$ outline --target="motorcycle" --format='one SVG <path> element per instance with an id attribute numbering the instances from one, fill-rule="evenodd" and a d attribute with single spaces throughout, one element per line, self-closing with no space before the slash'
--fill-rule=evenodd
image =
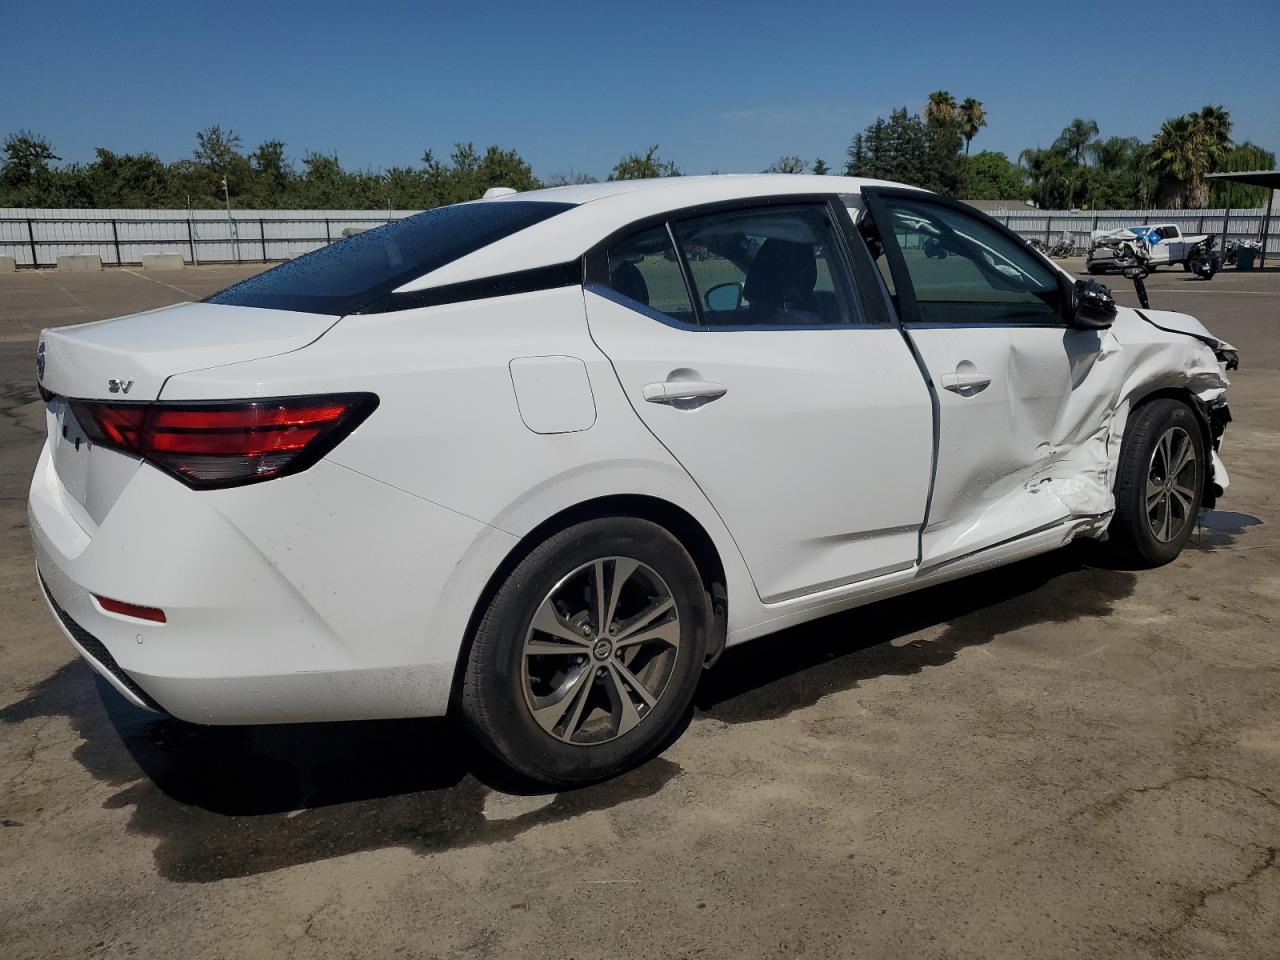
<path id="1" fill-rule="evenodd" d="M 1191 272 L 1202 279 L 1209 280 L 1221 269 L 1223 262 L 1223 255 L 1214 251 L 1215 240 L 1211 237 L 1207 237 L 1194 246 L 1188 256 L 1188 263 Z"/>
<path id="2" fill-rule="evenodd" d="M 1237 265 L 1238 254 L 1242 250 L 1251 250 L 1256 253 L 1261 251 L 1262 245 L 1258 240 L 1237 240 L 1231 239 L 1226 241 L 1223 252 L 1223 264 L 1233 267 Z"/>

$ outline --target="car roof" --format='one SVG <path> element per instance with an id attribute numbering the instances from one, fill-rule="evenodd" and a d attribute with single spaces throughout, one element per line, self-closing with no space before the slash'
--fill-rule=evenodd
<path id="1" fill-rule="evenodd" d="M 792 195 L 857 195 L 867 186 L 902 187 L 906 185 L 863 178 L 782 174 L 716 175 L 618 181 L 565 186 L 506 195 L 474 203 L 551 202 L 575 204 L 572 208 L 454 261 L 401 286 L 396 292 L 410 292 L 569 262 L 577 258 L 605 237 L 635 221 L 704 204 Z"/>

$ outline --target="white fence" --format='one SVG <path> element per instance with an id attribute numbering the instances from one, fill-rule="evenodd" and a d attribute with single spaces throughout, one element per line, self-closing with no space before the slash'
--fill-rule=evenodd
<path id="1" fill-rule="evenodd" d="M 1140 225 L 1171 223 L 1178 225 L 1185 235 L 1207 234 L 1216 237 L 1221 250 L 1224 230 L 1228 239 L 1260 239 L 1267 210 L 1263 207 L 1228 211 L 1223 209 L 1179 210 L 1146 209 L 1141 210 L 1057 211 L 1022 208 L 987 210 L 988 215 L 1005 224 L 1027 239 L 1040 239 L 1052 244 L 1065 235 L 1070 238 L 1076 251 L 1083 254 L 1089 246 L 1091 232 Z M 1280 217 L 1273 215 L 1267 242 L 1268 256 L 1280 254 Z"/>
<path id="2" fill-rule="evenodd" d="M 62 254 L 98 254 L 104 264 L 140 263 L 145 252 L 180 252 L 188 263 L 283 260 L 342 238 L 344 229 L 366 229 L 419 211 L 289 210 L 233 210 L 229 219 L 225 211 L 61 209 L 0 208 L 0 255 L 14 256 L 19 266 L 52 266 Z M 1147 210 L 1053 211 L 1021 207 L 986 211 L 1024 237 L 1054 242 L 1066 234 L 1080 254 L 1088 248 L 1091 231 L 1154 223 L 1177 223 L 1185 234 L 1206 234 L 1242 240 L 1259 239 L 1267 209 Z M 1267 240 L 1268 256 L 1280 255 L 1280 216 L 1275 216 Z"/>
<path id="3" fill-rule="evenodd" d="M 394 219 L 410 216 L 419 211 L 288 210 L 232 210 L 230 220 L 225 211 L 211 210 L 42 209 L 0 208 L 0 255 L 14 256 L 19 266 L 51 266 L 64 254 L 98 254 L 104 264 L 141 263 L 143 253 L 178 252 L 190 263 L 284 260 L 342 238 L 344 229 L 367 229 Z"/>

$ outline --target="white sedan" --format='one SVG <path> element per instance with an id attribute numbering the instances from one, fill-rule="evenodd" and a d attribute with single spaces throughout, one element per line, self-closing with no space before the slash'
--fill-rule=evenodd
<path id="1" fill-rule="evenodd" d="M 1077 283 L 1000 224 L 962 204 L 915 189 L 857 179 L 782 175 L 690 178 L 572 186 L 440 208 L 349 238 L 197 302 L 42 334 L 37 363 L 49 434 L 31 485 L 29 511 L 40 580 L 55 617 L 83 658 L 133 704 L 197 723 L 234 724 L 440 715 L 456 708 L 482 744 L 519 772 L 553 785 L 603 778 L 657 751 L 688 710 L 701 672 L 727 647 L 804 621 L 1095 537 L 1140 565 L 1171 561 L 1228 480 L 1216 453 L 1228 415 L 1224 394 L 1230 350 L 1187 315 L 1119 308 L 1093 280 Z"/>

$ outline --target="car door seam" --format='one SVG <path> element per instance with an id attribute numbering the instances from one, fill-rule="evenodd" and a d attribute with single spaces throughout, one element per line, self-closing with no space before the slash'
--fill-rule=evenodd
<path id="1" fill-rule="evenodd" d="M 710 509 L 719 520 L 738 553 L 756 591 L 757 597 L 763 603 L 759 589 L 747 563 L 745 555 L 732 530 L 705 490 L 692 474 L 684 463 L 657 434 L 646 421 L 630 395 L 612 357 L 597 341 L 591 328 L 589 304 L 587 300 L 587 288 L 583 286 L 584 315 L 589 339 L 604 358 L 613 372 L 623 396 L 644 430 L 648 432 L 689 479 L 702 496 Z"/>

